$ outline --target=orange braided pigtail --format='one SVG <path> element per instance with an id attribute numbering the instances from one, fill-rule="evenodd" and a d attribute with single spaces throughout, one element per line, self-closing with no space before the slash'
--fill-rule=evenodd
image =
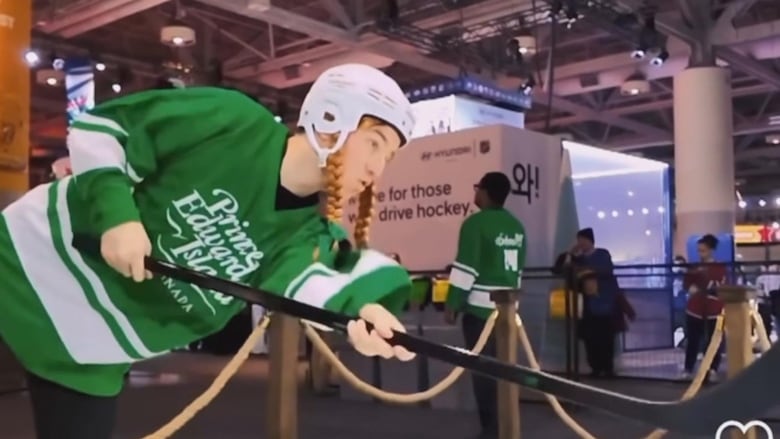
<path id="1" fill-rule="evenodd" d="M 343 214 L 344 201 L 342 181 L 343 171 L 343 151 L 338 151 L 328 157 L 325 172 L 326 205 L 325 212 L 326 217 L 333 222 L 340 224 L 342 220 Z"/>
<path id="2" fill-rule="evenodd" d="M 354 235 L 355 245 L 359 248 L 367 248 L 369 239 L 369 230 L 374 211 L 375 197 L 374 185 L 368 185 L 360 194 L 358 200 L 358 212 L 354 230 Z"/>

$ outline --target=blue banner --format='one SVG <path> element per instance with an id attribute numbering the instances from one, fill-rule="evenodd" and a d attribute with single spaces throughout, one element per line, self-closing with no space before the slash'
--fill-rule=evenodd
<path id="1" fill-rule="evenodd" d="M 731 264 L 735 262 L 735 249 L 734 236 L 731 234 L 718 234 L 714 236 L 718 239 L 718 246 L 714 253 L 715 261 L 727 264 Z M 698 244 L 698 240 L 705 235 L 691 235 L 687 240 L 687 257 L 689 263 L 701 262 L 697 250 Z"/>
<path id="2" fill-rule="evenodd" d="M 728 282 L 738 282 L 738 277 L 740 273 L 735 268 L 733 264 L 736 262 L 736 247 L 734 234 L 716 234 L 715 236 L 718 240 L 718 246 L 714 253 L 714 258 L 716 262 L 728 264 Z M 689 263 L 693 263 L 700 262 L 700 258 L 698 254 L 698 240 L 705 235 L 690 235 L 687 241 L 687 255 Z"/>
<path id="3" fill-rule="evenodd" d="M 64 69 L 65 75 L 65 82 L 67 97 L 67 112 L 69 124 L 81 113 L 95 107 L 95 90 L 93 66 L 91 60 L 84 58 L 70 58 L 65 61 Z"/>

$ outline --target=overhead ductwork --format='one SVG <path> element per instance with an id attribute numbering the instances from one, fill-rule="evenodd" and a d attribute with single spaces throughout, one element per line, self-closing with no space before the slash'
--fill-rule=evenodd
<path id="1" fill-rule="evenodd" d="M 688 67 L 689 63 L 690 49 L 684 43 L 670 39 L 669 46 L 670 57 L 662 66 L 653 66 L 644 61 L 638 61 L 631 58 L 628 53 L 607 56 L 588 61 L 556 67 L 555 95 L 566 96 L 581 94 L 599 90 L 620 87 L 627 77 L 636 72 L 638 68 L 643 72 L 648 80 L 668 78 Z M 735 45 L 731 47 L 758 60 L 780 58 L 780 37 L 775 37 L 768 39 Z M 583 86 L 580 75 L 593 72 L 598 78 L 597 83 L 589 87 Z M 722 66 L 726 62 L 719 61 Z"/>
<path id="2" fill-rule="evenodd" d="M 651 112 L 672 108 L 673 104 L 673 99 L 670 98 L 662 100 L 654 100 L 650 102 L 623 106 L 604 110 L 601 113 L 605 115 L 611 115 L 617 117 L 635 114 Z M 772 86 L 764 84 L 737 87 L 732 90 L 732 98 L 754 95 L 771 92 L 773 90 Z M 582 115 L 574 114 L 570 116 L 559 117 L 552 120 L 552 126 L 563 127 L 587 121 L 588 117 Z M 543 129 L 545 125 L 544 121 L 526 122 L 526 128 L 539 130 Z M 771 120 L 766 126 L 771 126 Z"/>
<path id="3" fill-rule="evenodd" d="M 623 135 L 617 136 L 601 146 L 607 149 L 623 152 L 627 152 L 672 145 L 674 141 L 674 137 L 672 133 L 664 135 L 641 137 L 634 135 Z M 737 136 L 761 134 L 771 131 L 771 127 L 768 127 L 766 123 L 762 121 L 752 121 L 735 124 L 732 135 Z M 740 158 L 744 158 L 751 157 L 751 150 L 738 153 Z M 775 145 L 768 148 L 774 148 L 780 155 L 780 150 Z"/>
<path id="4" fill-rule="evenodd" d="M 332 67 L 347 63 L 359 63 L 373 66 L 380 69 L 388 67 L 394 63 L 394 59 L 364 52 L 360 52 L 352 54 L 344 54 L 337 56 L 333 56 L 299 64 L 292 65 L 282 69 L 271 72 L 259 74 L 256 78 L 264 84 L 279 89 L 284 89 L 313 82 L 322 72 Z"/>
<path id="5" fill-rule="evenodd" d="M 149 9 L 156 7 L 170 0 L 102 0 L 104 1 L 83 3 L 71 10 L 66 11 L 51 18 L 43 17 L 36 17 L 36 22 L 40 30 L 46 33 L 59 35 L 65 38 L 71 38 Z"/>
<path id="6" fill-rule="evenodd" d="M 670 56 L 662 66 L 652 66 L 645 60 L 639 61 L 631 58 L 629 53 L 621 53 L 555 67 L 555 94 L 559 96 L 571 96 L 621 86 L 627 77 L 636 72 L 639 67 L 648 80 L 652 80 L 671 77 L 688 66 L 690 53 L 689 45 L 675 38 L 670 38 L 666 46 Z M 722 43 L 729 44 L 735 49 L 760 60 L 767 59 L 780 58 L 780 37 L 772 33 L 780 27 L 780 21 L 776 21 L 747 27 L 737 33 L 721 39 Z M 261 64 L 257 68 L 247 67 L 234 70 L 238 78 L 271 78 L 278 77 L 277 70 L 287 65 L 278 65 L 286 59 L 300 63 L 307 62 L 314 64 L 318 62 L 320 56 L 331 58 L 337 56 L 340 62 L 362 62 L 374 55 L 358 49 L 350 51 L 342 48 L 326 46 L 319 55 L 318 48 Z M 588 86 L 581 81 L 582 74 L 593 74 L 599 79 Z M 503 87 L 511 88 L 519 85 L 512 78 L 498 84 Z M 406 46 L 404 50 L 416 50 L 410 46 Z M 293 85 L 303 84 L 303 81 L 296 81 Z M 275 86 L 276 82 L 267 84 Z"/>
<path id="7" fill-rule="evenodd" d="M 414 23 L 415 26 L 425 30 L 460 22 L 465 17 L 464 26 L 468 26 L 497 19 L 508 15 L 515 14 L 518 10 L 527 9 L 530 4 L 530 0 L 487 0 L 477 5 L 469 6 L 461 10 L 449 12 Z M 375 35 L 367 35 L 362 37 L 352 45 L 335 43 L 307 51 L 310 54 L 295 54 L 284 57 L 290 60 L 277 68 L 291 64 L 303 62 L 302 58 L 309 62 L 327 56 L 353 55 L 355 59 L 351 61 L 349 57 L 341 58 L 347 62 L 357 62 L 364 56 L 363 52 L 373 52 L 369 50 L 361 51 L 360 47 L 373 48 L 379 45 L 398 44 L 384 37 Z M 242 13 L 276 25 L 310 34 L 315 32 L 305 32 L 306 29 L 295 29 L 295 26 L 303 26 L 308 23 L 297 23 L 288 16 L 273 8 L 260 13 L 253 13 L 245 8 L 236 8 L 233 4 L 217 0 L 198 0 L 199 2 L 222 8 L 235 13 Z M 266 69 L 265 65 L 274 65 L 274 59 L 269 62 L 251 65 L 237 66 L 228 62 L 225 67 L 228 76 L 242 79 L 252 77 Z M 318 35 L 329 36 L 329 31 Z M 412 46 L 400 44 L 411 50 Z M 339 38 L 329 38 L 334 41 Z"/>
<path id="8" fill-rule="evenodd" d="M 628 77 L 637 72 L 637 70 L 641 71 L 646 79 L 651 81 L 662 78 L 670 77 L 679 72 L 687 67 L 688 63 L 687 57 L 682 56 L 670 59 L 663 66 L 643 66 L 637 62 L 629 63 L 624 67 L 603 70 L 593 74 L 598 80 L 589 84 L 583 83 L 580 77 L 573 77 L 557 79 L 554 85 L 554 91 L 556 95 L 563 96 L 568 96 L 582 94 L 600 90 L 613 88 L 622 86 Z"/>

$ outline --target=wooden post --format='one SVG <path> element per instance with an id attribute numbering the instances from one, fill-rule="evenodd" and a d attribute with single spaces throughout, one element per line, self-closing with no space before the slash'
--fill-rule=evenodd
<path id="1" fill-rule="evenodd" d="M 297 439 L 298 435 L 297 415 L 298 407 L 298 353 L 301 329 L 297 319 L 281 314 L 276 314 L 271 317 L 269 339 L 270 357 L 269 374 L 268 405 L 266 421 L 268 439 Z"/>
<path id="2" fill-rule="evenodd" d="M 517 364 L 518 329 L 516 318 L 516 306 L 518 291 L 514 290 L 491 291 L 491 300 L 495 302 L 498 313 L 495 328 L 495 340 L 498 360 L 511 364 Z M 499 434 L 498 439 L 520 439 L 519 386 L 502 380 L 497 382 L 497 410 Z"/>
<path id="3" fill-rule="evenodd" d="M 754 357 L 752 352 L 751 333 L 752 326 L 751 311 L 749 301 L 754 295 L 747 287 L 735 285 L 724 285 L 717 288 L 718 298 L 724 303 L 724 325 L 726 345 L 727 374 L 730 379 L 750 365 Z M 756 429 L 752 428 L 744 434 L 737 429 L 732 428 L 730 439 L 756 439 Z"/>

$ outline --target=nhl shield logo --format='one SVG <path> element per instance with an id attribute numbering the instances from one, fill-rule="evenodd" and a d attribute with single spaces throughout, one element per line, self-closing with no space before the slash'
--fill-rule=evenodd
<path id="1" fill-rule="evenodd" d="M 479 142 L 479 151 L 481 154 L 485 154 L 489 153 L 491 149 L 491 145 L 489 140 L 484 140 Z"/>

